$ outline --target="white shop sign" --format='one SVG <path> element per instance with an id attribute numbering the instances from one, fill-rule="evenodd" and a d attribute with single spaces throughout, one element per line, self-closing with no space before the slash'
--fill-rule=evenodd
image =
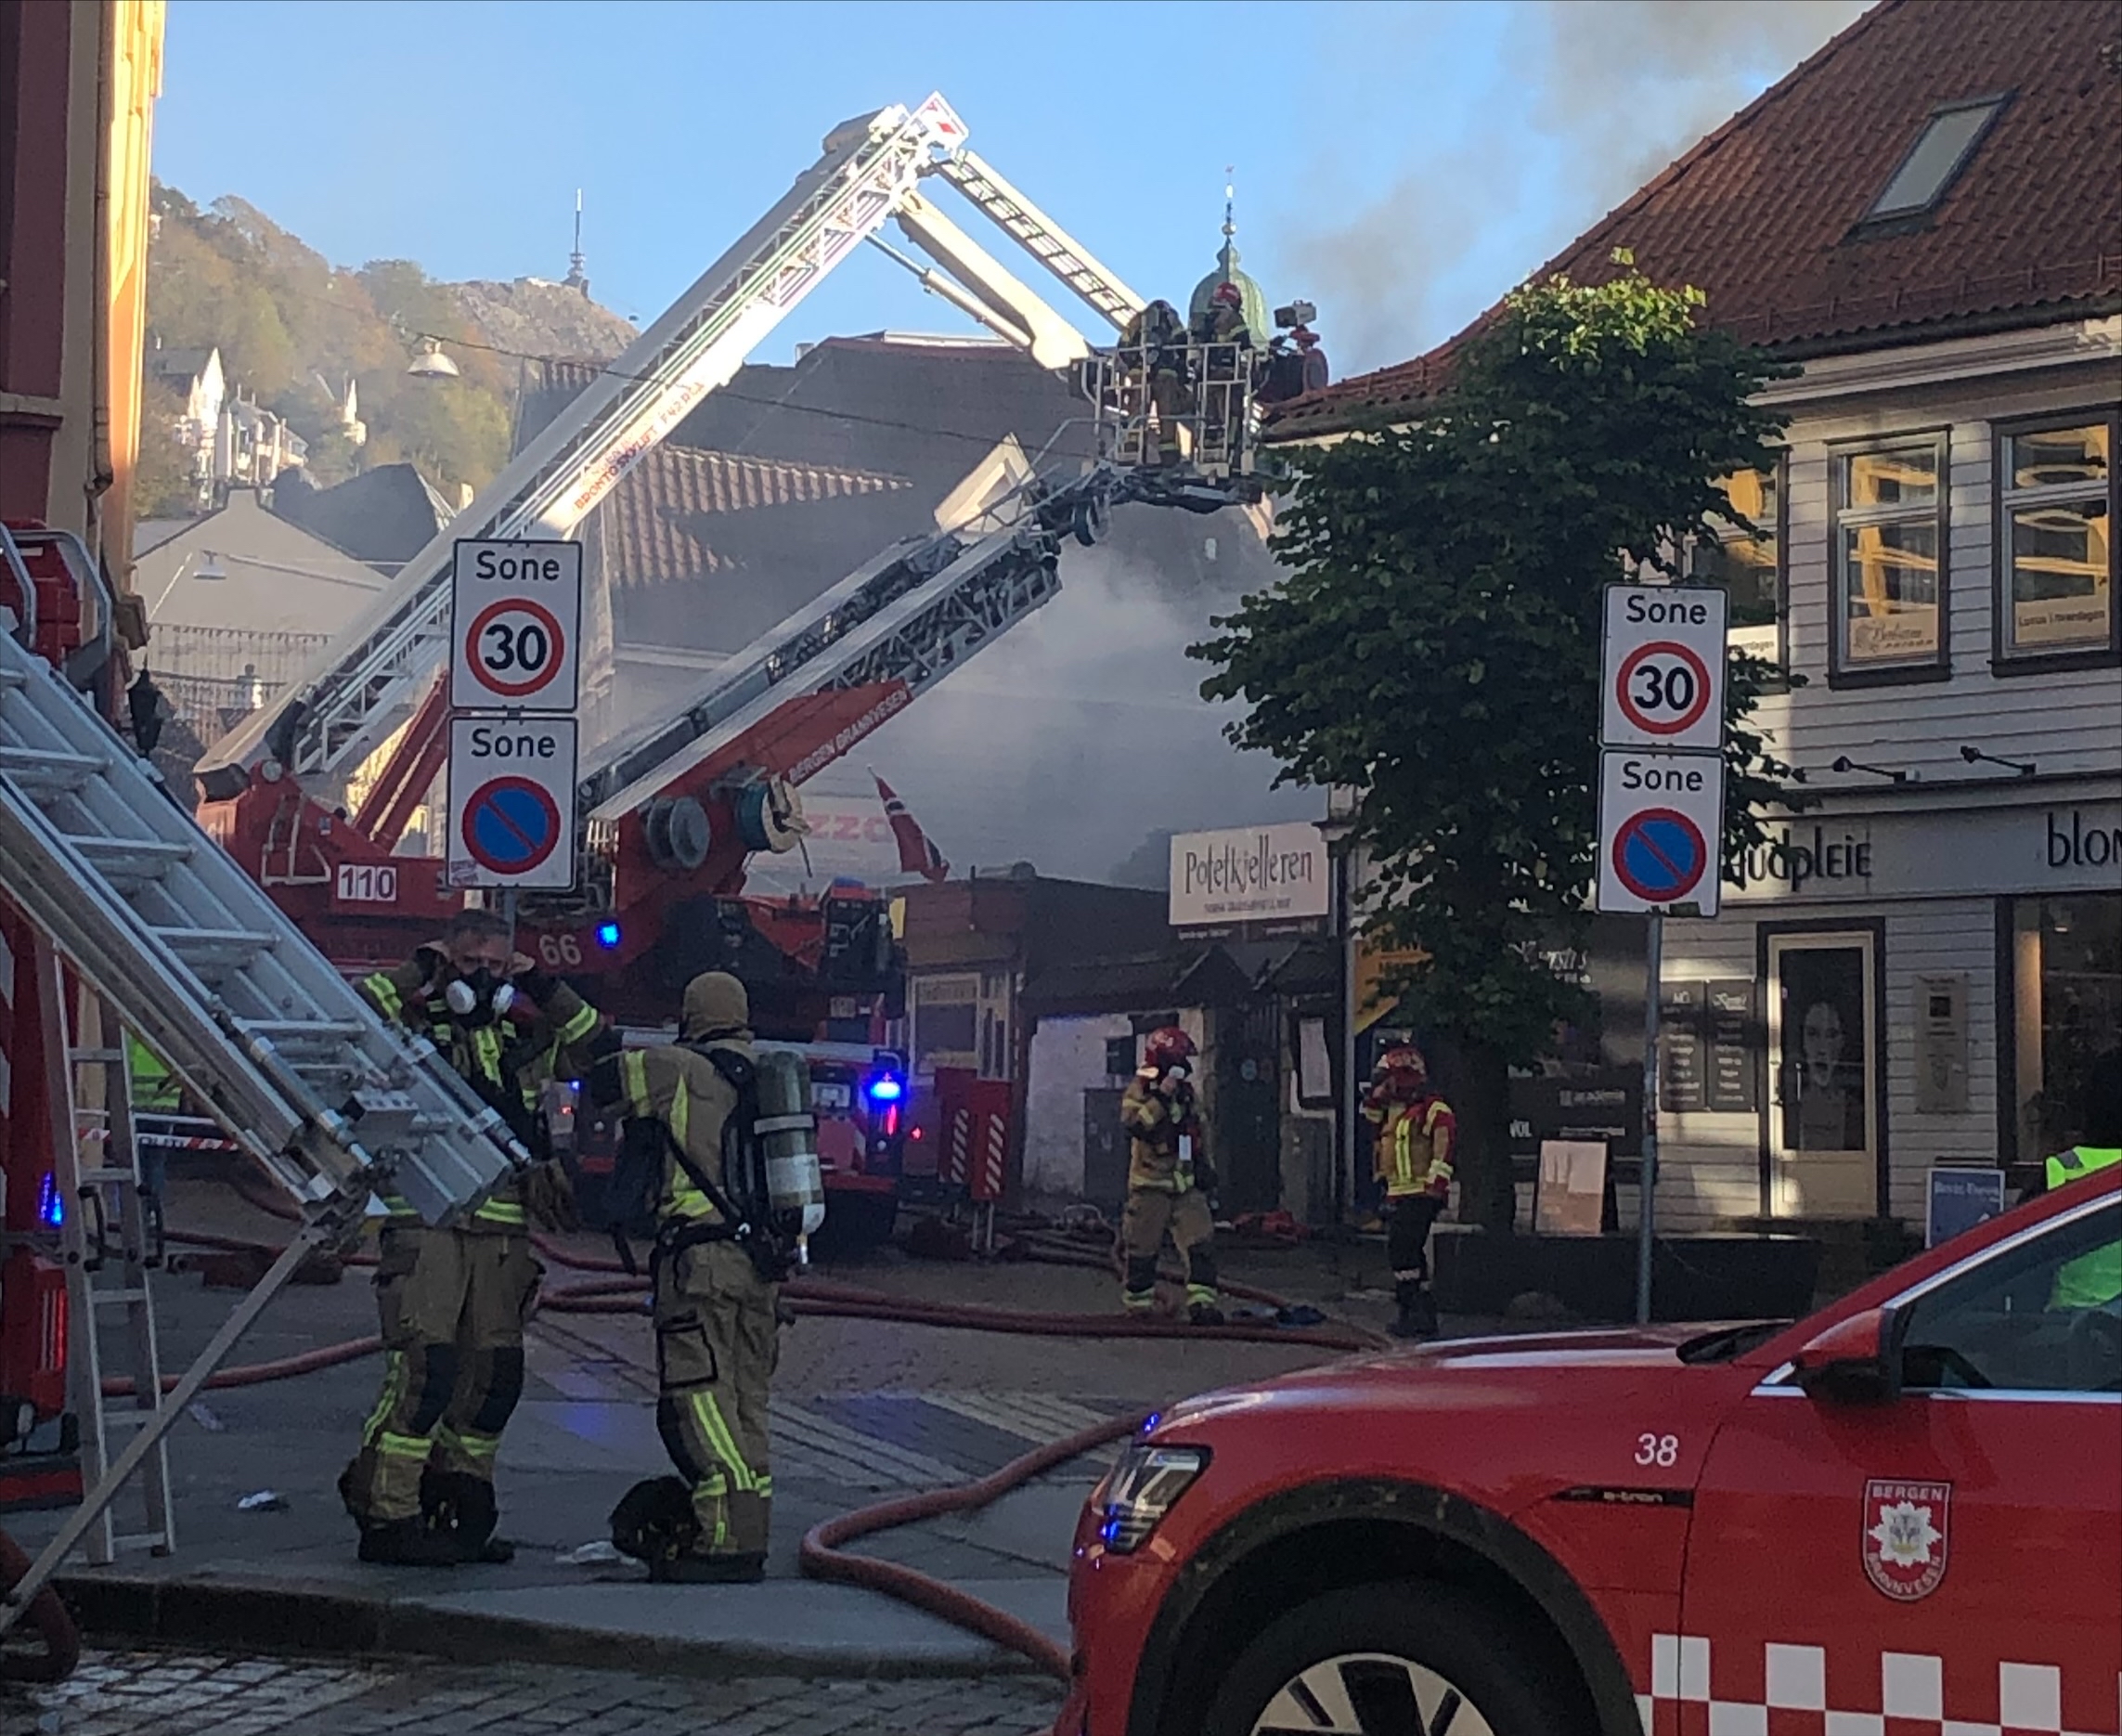
<path id="1" fill-rule="evenodd" d="M 1777 900 L 1810 902 L 1890 898 L 2113 891 L 2122 887 L 2122 801 L 2095 799 L 1941 813 L 1937 811 L 1832 819 L 1811 814 L 1770 825 L 1771 843 L 1749 853 L 1742 879 L 1727 880 L 1726 898 L 1734 902 Z"/>
<path id="2" fill-rule="evenodd" d="M 1175 836 L 1171 842 L 1169 922 L 1175 927 L 1325 918 L 1330 911 L 1332 881 L 1326 841 L 1317 826 L 1310 823 L 1288 823 Z"/>

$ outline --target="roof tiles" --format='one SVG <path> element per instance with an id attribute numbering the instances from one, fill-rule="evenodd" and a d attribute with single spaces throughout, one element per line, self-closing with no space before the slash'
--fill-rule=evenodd
<path id="1" fill-rule="evenodd" d="M 1856 351 L 1962 330 L 2048 323 L 2122 307 L 2122 0 L 1884 0 L 1616 209 L 1538 272 L 1595 283 L 1614 275 L 1613 250 L 1625 247 L 1652 279 L 1694 284 L 1707 293 L 1709 317 L 1744 340 L 1794 355 Z M 1931 212 L 1888 224 L 1868 225 L 1863 219 L 1938 106 L 1992 96 L 2010 97 L 1992 126 Z M 1282 409 L 1277 434 L 1289 439 L 1382 418 L 1431 394 L 1459 334 L 1424 357 L 1347 381 Z"/>

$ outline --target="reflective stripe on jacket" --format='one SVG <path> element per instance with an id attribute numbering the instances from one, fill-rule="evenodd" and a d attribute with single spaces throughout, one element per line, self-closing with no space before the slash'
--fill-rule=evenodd
<path id="1" fill-rule="evenodd" d="M 1374 1159 L 1374 1176 L 1386 1184 L 1387 1198 L 1403 1198 L 1426 1193 L 1445 1194 L 1452 1179 L 1456 1128 L 1455 1114 L 1442 1098 L 1430 1096 L 1407 1104 L 1396 1103 L 1365 1107 L 1365 1115 L 1378 1125 Z"/>
<path id="2" fill-rule="evenodd" d="M 2122 1239 L 2093 1250 L 2062 1265 L 2055 1275 L 2050 1305 L 2051 1310 L 2085 1310 L 2105 1306 L 2122 1297 Z M 2121 1162 L 2122 1147 L 2107 1148 L 2079 1147 L 2046 1159 L 2046 1182 L 2051 1190 Z"/>
<path id="3" fill-rule="evenodd" d="M 617 1059 L 622 1087 L 629 1114 L 657 1120 L 701 1173 L 718 1182 L 721 1173 L 724 1128 L 738 1103 L 737 1093 L 705 1055 L 679 1044 L 625 1051 Z M 720 1213 L 675 1157 L 666 1155 L 657 1215 L 705 1223 L 717 1221 Z M 753 1046 L 744 1040 L 718 1040 L 714 1045 L 752 1059 Z"/>
<path id="4" fill-rule="evenodd" d="M 543 1004 L 526 1019 L 478 1024 L 459 1023 L 417 960 L 362 979 L 358 989 L 385 1018 L 427 1038 L 463 1079 L 483 1082 L 498 1092 L 515 1091 L 527 1111 L 537 1111 L 545 1084 L 556 1078 L 585 1073 L 593 1059 L 582 1046 L 600 1026 L 598 1012 L 565 982 L 556 982 Z M 473 1214 L 472 1224 L 498 1232 L 520 1231 L 528 1225 L 518 1183 L 511 1179 L 503 1182 Z M 393 1216 L 416 1217 L 408 1204 L 394 1195 L 382 1202 Z"/>
<path id="5" fill-rule="evenodd" d="M 1192 1171 L 1180 1169 L 1181 1138 L 1191 1138 L 1193 1160 L 1197 1163 L 1203 1157 L 1201 1125 L 1190 1087 L 1169 1099 L 1155 1089 L 1158 1069 L 1140 1069 L 1123 1095 L 1120 1109 L 1121 1125 L 1132 1140 L 1128 1186 L 1183 1194 L 1194 1185 Z"/>

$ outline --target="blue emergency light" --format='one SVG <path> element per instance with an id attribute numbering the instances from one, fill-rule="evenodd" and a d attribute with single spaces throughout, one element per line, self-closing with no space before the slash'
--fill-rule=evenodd
<path id="1" fill-rule="evenodd" d="M 599 946 L 607 950 L 617 949 L 623 937 L 620 923 L 608 921 L 599 925 L 596 930 L 596 939 Z"/>
<path id="2" fill-rule="evenodd" d="M 63 1198 L 57 1186 L 54 1175 L 48 1172 L 42 1176 L 39 1200 L 38 1214 L 42 1223 L 50 1227 L 57 1228 L 63 1225 L 65 1213 Z"/>
<path id="3" fill-rule="evenodd" d="M 904 1095 L 904 1082 L 898 1077 L 887 1073 L 873 1078 L 867 1086 L 867 1094 L 873 1101 L 882 1103 L 895 1103 Z"/>

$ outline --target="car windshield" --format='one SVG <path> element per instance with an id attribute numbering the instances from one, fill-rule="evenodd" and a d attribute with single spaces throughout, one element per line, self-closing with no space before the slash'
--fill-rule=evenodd
<path id="1" fill-rule="evenodd" d="M 1684 1364 L 1698 1365 L 1728 1362 L 1766 1341 L 1792 1324 L 1789 1320 L 1774 1320 L 1721 1328 L 1685 1341 L 1677 1348 L 1676 1354 Z"/>

